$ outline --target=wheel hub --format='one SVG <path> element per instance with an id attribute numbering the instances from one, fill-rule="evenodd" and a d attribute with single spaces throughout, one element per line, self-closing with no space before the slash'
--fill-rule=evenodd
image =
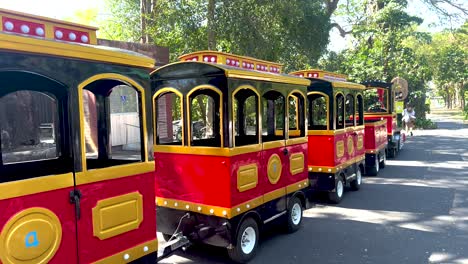
<path id="1" fill-rule="evenodd" d="M 291 219 L 294 225 L 298 225 L 301 219 L 301 206 L 298 204 L 296 202 L 292 208 L 291 213 Z"/>
<path id="2" fill-rule="evenodd" d="M 255 230 L 251 227 L 247 227 L 242 234 L 241 239 L 241 247 L 244 254 L 250 254 L 253 250 L 255 246 L 256 241 L 256 237 Z"/>
<path id="3" fill-rule="evenodd" d="M 344 187 L 342 182 L 340 179 L 337 184 L 336 190 L 338 197 L 341 197 L 343 195 L 343 191 Z"/>

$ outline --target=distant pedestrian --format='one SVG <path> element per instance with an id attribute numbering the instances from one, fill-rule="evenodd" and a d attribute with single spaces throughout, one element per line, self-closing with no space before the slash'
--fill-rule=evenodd
<path id="1" fill-rule="evenodd" d="M 407 133 L 409 132 L 411 136 L 413 136 L 413 132 L 412 132 L 416 118 L 415 116 L 415 112 L 413 108 L 410 104 L 407 104 L 407 107 L 404 109 L 402 117 L 403 124 Z"/>

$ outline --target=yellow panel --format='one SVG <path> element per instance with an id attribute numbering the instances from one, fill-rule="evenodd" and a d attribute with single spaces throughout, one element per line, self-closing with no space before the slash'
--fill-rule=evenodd
<path id="1" fill-rule="evenodd" d="M 365 135 L 361 134 L 359 135 L 358 136 L 357 145 L 357 149 L 360 150 L 363 148 L 364 140 L 364 136 Z"/>
<path id="2" fill-rule="evenodd" d="M 121 234 L 138 228 L 143 220 L 143 200 L 142 195 L 138 192 L 134 192 L 123 195 L 112 197 L 107 199 L 98 201 L 97 205 L 92 209 L 93 221 L 93 235 L 101 239 L 101 240 L 116 236 Z"/>
<path id="3" fill-rule="evenodd" d="M 77 185 L 81 185 L 105 180 L 114 179 L 130 176 L 153 172 L 155 168 L 154 161 L 150 162 L 145 162 L 115 166 L 99 169 L 91 170 L 84 172 L 80 172 L 76 173 L 76 179 Z"/>
<path id="4" fill-rule="evenodd" d="M 304 181 L 297 182 L 293 184 L 287 186 L 286 189 L 287 194 L 300 190 L 305 188 L 309 185 L 309 181 L 307 177 L 306 179 L 302 180 Z"/>
<path id="5" fill-rule="evenodd" d="M 341 140 L 336 143 L 336 155 L 339 159 L 340 158 L 344 155 L 344 144 L 343 140 Z"/>
<path id="6" fill-rule="evenodd" d="M 62 236 L 62 229 L 60 221 L 54 213 L 44 208 L 35 207 L 29 208 L 18 213 L 9 220 L 4 227 L 0 235 L 0 259 L 3 264 L 24 264 L 47 263 L 54 256 L 60 245 Z"/>
<path id="7" fill-rule="evenodd" d="M 347 144 L 348 154 L 350 156 L 352 156 L 354 152 L 354 141 L 353 136 L 349 136 L 347 140 Z"/>
<path id="8" fill-rule="evenodd" d="M 295 153 L 290 156 L 290 173 L 293 175 L 300 173 L 304 171 L 304 155 L 301 151 L 300 153 Z"/>
<path id="9" fill-rule="evenodd" d="M 308 138 L 306 137 L 302 137 L 298 138 L 295 138 L 286 140 L 286 145 L 291 146 L 289 145 L 294 145 L 299 144 L 306 143 L 308 142 Z"/>
<path id="10" fill-rule="evenodd" d="M 274 155 L 271 155 L 268 162 L 267 173 L 268 178 L 270 183 L 272 184 L 276 184 L 279 180 L 281 178 L 282 170 L 282 163 L 280 157 L 276 154 L 272 154 Z"/>
<path id="11" fill-rule="evenodd" d="M 284 196 L 286 195 L 286 188 L 283 187 L 283 188 L 278 189 L 265 194 L 263 196 L 264 203 L 266 203 L 268 202 Z"/>
<path id="12" fill-rule="evenodd" d="M 140 244 L 134 247 L 120 252 L 95 262 L 93 264 L 121 264 L 130 262 L 138 259 L 144 256 L 157 251 L 158 249 L 158 242 L 155 238 L 155 240 L 148 241 Z M 124 259 L 125 254 L 129 256 L 128 260 Z"/>
<path id="13" fill-rule="evenodd" d="M 240 166 L 237 173 L 237 189 L 241 192 L 252 189 L 256 187 L 258 183 L 258 169 L 257 164 L 250 164 L 248 165 Z"/>
<path id="14" fill-rule="evenodd" d="M 277 148 L 284 147 L 285 145 L 285 141 L 283 140 L 277 140 L 279 141 L 264 142 L 263 144 L 263 148 L 264 150 Z"/>
<path id="15" fill-rule="evenodd" d="M 2 200 L 38 193 L 70 187 L 74 185 L 73 179 L 73 175 L 70 173 L 67 174 L 53 175 L 22 180 L 3 183 L 0 184 L 0 200 Z"/>

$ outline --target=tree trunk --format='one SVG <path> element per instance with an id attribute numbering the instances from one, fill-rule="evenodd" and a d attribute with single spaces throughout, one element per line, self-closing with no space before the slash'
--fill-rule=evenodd
<path id="1" fill-rule="evenodd" d="M 207 24 L 208 38 L 208 50 L 215 50 L 216 48 L 216 38 L 215 33 L 216 29 L 215 28 L 215 8 L 216 4 L 215 1 L 217 0 L 208 0 Z"/>
<path id="2" fill-rule="evenodd" d="M 153 41 L 148 33 L 148 27 L 151 21 L 151 18 L 153 14 L 153 10 L 156 4 L 156 0 L 140 0 L 141 29 L 141 35 L 140 42 L 143 43 L 149 43 Z"/>

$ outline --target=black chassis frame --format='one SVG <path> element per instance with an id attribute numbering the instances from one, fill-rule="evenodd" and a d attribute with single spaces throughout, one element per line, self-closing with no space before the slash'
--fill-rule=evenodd
<path id="1" fill-rule="evenodd" d="M 336 173 L 329 173 L 309 172 L 309 176 L 310 186 L 311 190 L 317 192 L 334 192 L 336 184 L 338 177 L 344 176 L 344 182 L 347 187 L 356 177 L 357 168 L 360 168 L 362 174 L 364 172 L 365 164 L 364 160 L 355 163 L 349 166 L 337 171 Z"/>

